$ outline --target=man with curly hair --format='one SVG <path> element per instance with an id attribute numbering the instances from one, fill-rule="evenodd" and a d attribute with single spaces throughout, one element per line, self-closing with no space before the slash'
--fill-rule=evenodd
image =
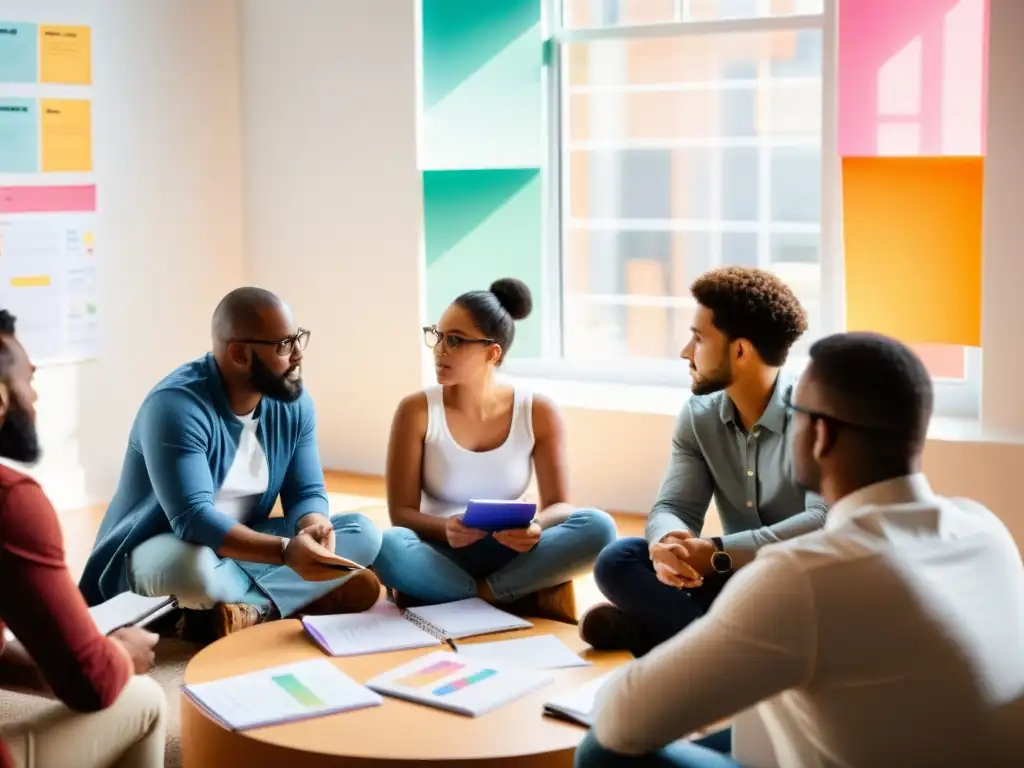
<path id="1" fill-rule="evenodd" d="M 677 420 L 670 461 L 642 538 L 623 538 L 604 549 L 595 566 L 596 583 L 611 603 L 598 605 L 580 619 L 582 638 L 598 649 L 628 649 L 639 657 L 705 614 L 732 572 L 751 561 L 759 548 L 818 529 L 825 523 L 825 502 L 798 486 L 791 477 L 790 423 L 785 404 L 795 382 L 782 368 L 794 343 L 807 331 L 806 314 L 791 289 L 770 272 L 752 268 L 726 267 L 701 275 L 690 288 L 697 303 L 691 337 L 680 356 L 689 362 L 692 393 Z M 701 537 L 706 513 L 713 498 L 725 533 L 723 537 Z"/>

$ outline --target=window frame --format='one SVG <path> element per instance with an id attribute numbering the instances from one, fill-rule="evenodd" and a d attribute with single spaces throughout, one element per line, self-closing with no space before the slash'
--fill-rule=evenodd
<path id="1" fill-rule="evenodd" d="M 565 44 L 675 36 L 681 37 L 814 29 L 822 32 L 821 204 L 819 257 L 821 273 L 821 334 L 836 332 L 844 329 L 841 204 L 840 184 L 841 162 L 837 147 L 837 3 L 842 0 L 823 0 L 823 13 L 768 16 L 579 28 L 562 26 L 564 0 L 542 0 L 542 22 L 546 49 L 542 85 L 545 94 L 544 119 L 548 133 L 542 173 L 544 180 L 544 245 L 541 296 L 543 358 L 509 359 L 503 367 L 508 375 L 539 380 L 574 381 L 618 387 L 628 386 L 681 388 L 689 385 L 688 368 L 674 359 L 574 360 L 565 358 L 565 271 L 569 229 L 567 224 L 571 190 L 563 182 L 563 167 L 568 140 L 565 117 L 570 96 L 563 52 Z M 937 416 L 976 419 L 980 416 L 981 350 L 967 347 L 963 380 L 934 378 L 935 412 Z M 786 367 L 798 373 L 807 363 L 806 357 L 791 358 Z M 675 2 L 676 19 L 683 19 L 687 2 Z M 674 297 L 684 305 L 690 297 Z"/>

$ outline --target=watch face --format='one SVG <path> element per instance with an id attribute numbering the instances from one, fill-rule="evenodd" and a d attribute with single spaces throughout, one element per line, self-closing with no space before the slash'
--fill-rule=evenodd
<path id="1" fill-rule="evenodd" d="M 720 551 L 714 553 L 711 558 L 711 563 L 712 567 L 716 572 L 723 573 L 731 570 L 732 564 L 730 555 L 725 552 Z"/>

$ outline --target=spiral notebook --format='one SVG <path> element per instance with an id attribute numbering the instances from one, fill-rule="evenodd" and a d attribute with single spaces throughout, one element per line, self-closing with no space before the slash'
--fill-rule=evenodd
<path id="1" fill-rule="evenodd" d="M 481 715 L 552 682 L 554 678 L 545 672 L 501 665 L 466 658 L 456 653 L 437 651 L 377 676 L 366 683 L 366 687 L 381 694 L 422 704 L 473 717 Z"/>
<path id="2" fill-rule="evenodd" d="M 351 656 L 435 646 L 448 640 L 532 627 L 530 622 L 499 609 L 478 598 L 403 610 L 390 603 L 380 603 L 364 613 L 302 617 L 302 624 L 308 634 L 331 656 Z"/>

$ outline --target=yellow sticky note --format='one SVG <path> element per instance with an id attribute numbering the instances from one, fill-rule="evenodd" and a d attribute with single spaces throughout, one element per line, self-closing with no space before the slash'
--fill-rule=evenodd
<path id="1" fill-rule="evenodd" d="M 40 82 L 49 84 L 92 85 L 91 66 L 91 29 L 86 26 L 67 26 L 41 25 L 39 29 L 40 73 Z"/>
<path id="2" fill-rule="evenodd" d="M 92 144 L 91 103 L 86 100 L 68 100 L 44 99 L 41 103 L 42 145 L 42 167 L 44 172 L 92 172 Z"/>
<path id="3" fill-rule="evenodd" d="M 939 157 L 845 157 L 842 162 L 843 223 L 847 329 L 883 333 L 914 345 L 920 343 L 981 346 L 983 157 Z"/>
<path id="4" fill-rule="evenodd" d="M 32 276 L 24 276 L 11 278 L 10 283 L 11 287 L 18 288 L 49 287 L 51 283 L 51 279 L 49 275 L 36 275 Z"/>

